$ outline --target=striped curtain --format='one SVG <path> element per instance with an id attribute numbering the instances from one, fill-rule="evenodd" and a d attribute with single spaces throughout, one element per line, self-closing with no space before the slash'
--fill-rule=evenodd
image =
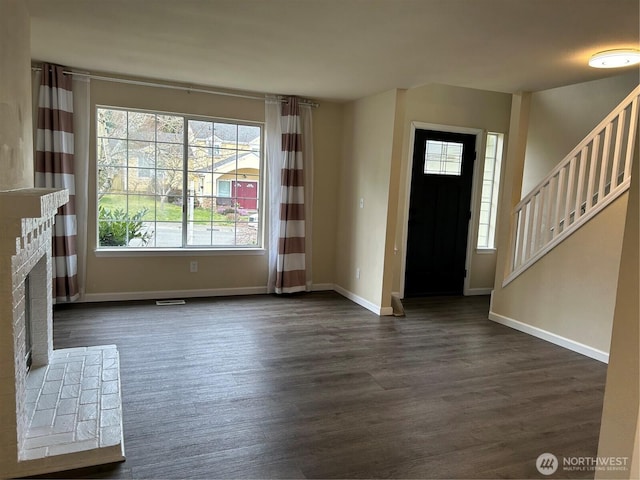
<path id="1" fill-rule="evenodd" d="M 303 138 L 299 102 L 297 97 L 289 97 L 282 104 L 281 118 L 282 132 L 281 142 L 282 156 L 280 216 L 275 289 L 276 293 L 292 293 L 306 290 L 305 239 L 305 202 L 303 148 Z"/>
<path id="2" fill-rule="evenodd" d="M 73 100 L 71 75 L 64 75 L 62 66 L 43 64 L 41 81 L 38 98 L 38 119 L 36 140 L 35 186 L 43 188 L 63 188 L 69 191 L 70 198 L 68 203 L 59 209 L 56 216 L 52 242 L 52 251 L 53 297 L 56 302 L 68 302 L 76 300 L 79 296 L 77 277 L 77 259 L 76 246 L 77 224 L 75 212 L 74 143 L 73 122 Z"/>

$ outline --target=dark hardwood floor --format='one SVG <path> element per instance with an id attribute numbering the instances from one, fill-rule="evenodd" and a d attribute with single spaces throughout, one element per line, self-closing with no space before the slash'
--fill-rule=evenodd
<path id="1" fill-rule="evenodd" d="M 57 474 L 47 477 L 127 478 L 544 478 L 535 468 L 536 457 L 546 451 L 558 456 L 596 456 L 606 370 L 606 365 L 487 320 L 488 297 L 414 299 L 405 303 L 406 318 L 378 317 L 334 293 L 326 292 L 287 297 L 259 296 L 188 300 L 184 306 L 157 306 L 152 302 L 64 306 L 55 308 L 55 348 L 117 343 L 121 357 L 126 463 Z M 552 478 L 593 478 L 593 473 L 558 471 Z"/>

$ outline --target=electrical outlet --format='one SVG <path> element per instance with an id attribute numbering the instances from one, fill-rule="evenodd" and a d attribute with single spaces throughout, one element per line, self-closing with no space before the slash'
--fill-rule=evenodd
<path id="1" fill-rule="evenodd" d="M 195 273 L 198 272 L 198 262 L 196 261 L 191 261 L 190 264 L 190 271 L 191 273 Z"/>
<path id="2" fill-rule="evenodd" d="M 364 199 L 362 196 L 359 201 L 359 206 L 361 209 L 364 208 Z"/>
<path id="3" fill-rule="evenodd" d="M 356 279 L 360 279 L 360 268 L 356 268 Z"/>

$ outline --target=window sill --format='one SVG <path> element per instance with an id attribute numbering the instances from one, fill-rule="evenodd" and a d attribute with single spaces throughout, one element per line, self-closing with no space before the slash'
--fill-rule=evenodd
<path id="1" fill-rule="evenodd" d="M 163 256 L 167 257 L 172 256 L 191 256 L 223 256 L 246 255 L 253 255 L 260 256 L 266 253 L 265 248 L 241 248 L 219 249 L 191 248 L 159 248 L 155 249 L 117 248 L 103 248 L 99 249 L 95 249 L 94 253 L 96 257 L 132 257 L 155 256 Z"/>
<path id="2" fill-rule="evenodd" d="M 476 248 L 475 253 L 481 255 L 491 255 L 496 254 L 497 250 L 496 248 Z"/>

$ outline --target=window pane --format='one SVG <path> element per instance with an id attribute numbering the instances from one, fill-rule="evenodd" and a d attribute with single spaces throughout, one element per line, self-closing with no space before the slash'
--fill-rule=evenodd
<path id="1" fill-rule="evenodd" d="M 203 221 L 210 222 L 213 218 L 213 201 L 212 197 L 200 197 L 188 196 L 187 201 L 187 220 L 192 221 Z"/>
<path id="2" fill-rule="evenodd" d="M 140 194 L 153 193 L 155 180 L 154 179 L 154 175 L 155 171 L 153 169 L 139 168 L 129 168 L 127 171 L 127 179 L 126 190 L 130 193 Z"/>
<path id="3" fill-rule="evenodd" d="M 234 124 L 222 123 L 215 122 L 214 127 L 214 135 L 219 142 L 221 142 L 221 148 L 237 149 L 238 131 L 238 126 Z"/>
<path id="4" fill-rule="evenodd" d="M 187 222 L 187 237 L 187 243 L 192 246 L 211 246 L 211 240 L 212 230 L 210 222 Z"/>
<path id="5" fill-rule="evenodd" d="M 213 163 L 213 149 L 204 147 L 192 147 L 189 148 L 188 157 L 188 170 L 195 172 L 211 172 Z"/>
<path id="6" fill-rule="evenodd" d="M 156 126 L 156 115 L 154 114 L 137 112 L 128 112 L 128 138 L 135 140 L 155 140 Z"/>
<path id="7" fill-rule="evenodd" d="M 127 138 L 127 111 L 111 109 L 98 108 L 97 113 L 97 133 L 98 137 L 104 137 L 124 139 Z"/>
<path id="8" fill-rule="evenodd" d="M 126 179 L 127 177 L 126 168 L 122 167 L 104 166 L 98 166 L 98 194 L 113 193 L 121 193 L 126 192 Z"/>
<path id="9" fill-rule="evenodd" d="M 153 142 L 139 141 L 128 141 L 128 167 L 155 168 L 155 145 Z"/>
<path id="10" fill-rule="evenodd" d="M 213 147 L 213 123 L 208 121 L 203 121 L 189 120 L 188 125 L 188 141 L 190 146 Z"/>
<path id="11" fill-rule="evenodd" d="M 256 126 L 248 126 L 240 125 L 238 128 L 238 150 L 255 150 L 259 151 L 261 146 L 259 142 L 260 140 L 260 128 Z"/>
<path id="12" fill-rule="evenodd" d="M 215 172 L 219 172 L 223 173 L 235 171 L 237 167 L 237 164 L 239 155 L 245 155 L 244 153 L 240 153 L 236 150 L 225 149 L 221 149 L 218 156 L 214 160 L 213 169 Z"/>
<path id="13" fill-rule="evenodd" d="M 183 144 L 184 136 L 184 119 L 178 116 L 162 115 L 157 115 L 157 142 L 167 142 Z"/>
<path id="14" fill-rule="evenodd" d="M 99 138 L 97 144 L 97 153 L 98 165 L 126 165 L 127 157 L 127 144 L 126 140 L 122 140 L 105 138 Z"/>
<path id="15" fill-rule="evenodd" d="M 235 245 L 235 224 L 232 218 L 231 221 L 225 222 L 216 222 L 212 224 L 212 245 L 217 246 L 226 246 Z M 227 215 L 231 216 L 232 214 Z"/>
<path id="16" fill-rule="evenodd" d="M 172 248 L 181 247 L 183 242 L 182 239 L 182 223 L 174 222 L 156 222 L 154 236 L 155 247 L 159 247 Z"/>
<path id="17" fill-rule="evenodd" d="M 237 245 L 248 246 L 256 246 L 258 243 L 258 232 L 257 228 L 253 225 L 249 223 L 243 223 L 239 222 L 237 225 L 236 234 L 236 239 Z"/>
<path id="18" fill-rule="evenodd" d="M 157 169 L 156 174 L 155 188 L 152 193 L 165 197 L 170 195 L 182 198 L 183 182 L 183 172 L 180 170 L 161 170 Z"/>
<path id="19" fill-rule="evenodd" d="M 145 220 L 154 220 L 156 213 L 155 197 L 151 195 L 130 195 L 127 196 L 127 205 L 125 206 L 130 216 L 138 215 Z"/>
<path id="20" fill-rule="evenodd" d="M 463 147 L 462 143 L 427 140 L 425 157 L 424 170 L 424 174 L 447 175 L 453 175 L 457 176 L 461 175 L 462 159 L 462 151 Z"/>
<path id="21" fill-rule="evenodd" d="M 157 168 L 164 169 L 183 169 L 183 147 L 181 144 L 159 143 L 157 145 Z"/>

